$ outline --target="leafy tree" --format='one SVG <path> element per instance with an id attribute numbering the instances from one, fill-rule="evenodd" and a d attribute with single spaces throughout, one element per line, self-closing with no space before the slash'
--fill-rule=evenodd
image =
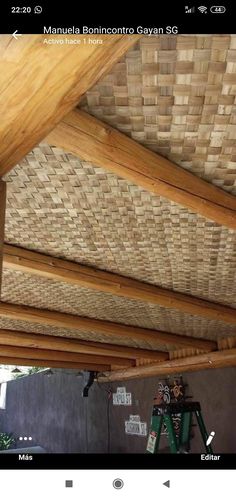
<path id="1" fill-rule="evenodd" d="M 37 373 L 45 369 L 42 367 L 33 366 L 29 368 L 27 374 L 32 374 Z"/>

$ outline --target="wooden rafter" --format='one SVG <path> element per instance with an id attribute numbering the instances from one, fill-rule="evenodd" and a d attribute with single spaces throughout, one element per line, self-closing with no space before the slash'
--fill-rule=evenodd
<path id="1" fill-rule="evenodd" d="M 1 35 L 0 40 L 0 106 L 1 110 L 0 133 L 1 138 L 0 159 L 0 176 L 4 175 L 41 141 L 62 118 L 66 114 L 78 103 L 81 96 L 119 60 L 122 56 L 140 37 L 139 35 L 103 35 L 98 37 L 102 40 L 102 44 L 90 43 L 84 43 L 84 36 L 55 35 L 53 44 L 44 42 L 52 37 L 48 35 L 27 35 L 16 41 L 11 35 Z M 58 38 L 63 39 L 76 39 L 77 43 L 56 44 Z M 96 35 L 88 37 L 92 40 L 97 39 Z"/>
<path id="2" fill-rule="evenodd" d="M 169 354 L 161 351 L 154 351 L 146 349 L 129 347 L 83 340 L 69 339 L 64 337 L 54 336 L 50 336 L 42 334 L 35 334 L 22 331 L 0 329 L 0 350 L 2 345 L 11 346 L 20 346 L 29 348 L 78 353 L 83 353 L 91 355 L 112 356 L 119 359 L 124 358 L 134 359 L 139 358 L 148 359 L 154 361 L 163 361 L 169 358 Z M 113 364 L 116 363 L 114 359 Z"/>
<path id="3" fill-rule="evenodd" d="M 55 326 L 59 328 L 75 329 L 79 329 L 101 333 L 108 338 L 108 343 L 110 338 L 129 338 L 129 339 L 149 341 L 156 345 L 163 344 L 167 345 L 170 344 L 180 347 L 187 347 L 194 348 L 206 351 L 218 349 L 216 343 L 212 341 L 174 334 L 160 331 L 125 325 L 118 323 L 72 315 L 54 311 L 50 311 L 27 306 L 23 306 L 1 302 L 0 305 L 0 317 L 16 320 L 26 321 L 32 323 Z"/>
<path id="4" fill-rule="evenodd" d="M 96 364 L 121 365 L 123 368 L 128 367 L 135 366 L 135 361 L 130 359 L 113 357 L 114 356 L 105 356 L 86 354 L 77 353 L 44 349 L 38 348 L 30 348 L 19 346 L 0 345 L 0 356 L 4 356 L 18 358 L 44 360 L 60 361 L 65 362 Z"/>
<path id="5" fill-rule="evenodd" d="M 55 145 L 73 153 L 84 160 L 90 161 L 94 164 L 102 167 L 148 190 L 187 207 L 191 210 L 222 225 L 236 229 L 236 197 L 233 196 L 176 165 L 169 160 L 149 150 L 123 134 L 84 112 L 79 110 L 74 110 L 67 115 L 52 131 L 47 138 L 48 143 Z"/>
<path id="6" fill-rule="evenodd" d="M 125 370 L 118 370 L 115 372 L 109 373 L 105 373 L 99 378 L 100 382 L 108 382 L 132 379 L 137 378 L 141 378 L 187 372 L 197 371 L 206 369 L 227 367 L 232 366 L 236 366 L 236 348 L 228 350 L 225 350 L 189 357 L 142 366 L 130 368 Z"/>
<path id="7" fill-rule="evenodd" d="M 112 273 L 103 271 L 79 264 L 53 257 L 5 244 L 4 248 L 3 263 L 5 268 L 23 271 L 39 277 L 43 277 L 100 291 L 132 299 L 144 301 L 169 308 L 176 309 L 184 313 L 201 316 L 208 319 L 224 321 L 231 324 L 236 324 L 236 310 L 227 306 L 201 299 L 174 291 L 165 289 Z"/>
<path id="8" fill-rule="evenodd" d="M 61 368 L 67 369 L 84 370 L 88 370 L 100 372 L 112 370 L 111 369 L 110 365 L 106 364 L 102 365 L 102 364 L 89 363 L 85 363 L 79 362 L 81 363 L 68 362 L 48 360 L 44 360 L 40 359 L 40 360 L 28 358 L 24 359 L 24 358 L 13 357 L 1 356 L 0 354 L 0 364 L 10 365 L 29 366 L 38 366 L 42 367 Z"/>

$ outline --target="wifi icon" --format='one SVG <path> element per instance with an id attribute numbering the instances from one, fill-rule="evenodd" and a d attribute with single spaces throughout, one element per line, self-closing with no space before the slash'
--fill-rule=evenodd
<path id="1" fill-rule="evenodd" d="M 205 6 L 199 6 L 198 9 L 201 13 L 207 13 L 207 7 Z"/>

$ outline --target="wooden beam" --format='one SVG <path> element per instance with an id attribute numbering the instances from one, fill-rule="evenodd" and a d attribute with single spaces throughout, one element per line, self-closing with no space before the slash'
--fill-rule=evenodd
<path id="1" fill-rule="evenodd" d="M 86 37 L 77 35 L 53 35 L 54 44 L 47 43 L 51 35 L 24 35 L 20 40 L 16 40 L 10 35 L 0 36 L 0 106 L 1 110 L 0 131 L 1 140 L 0 157 L 0 176 L 4 175 L 43 139 L 50 131 L 79 101 L 80 97 L 106 73 L 140 37 L 140 35 L 100 35 L 103 44 L 83 42 Z M 73 39 L 78 43 L 56 43 L 60 40 Z M 90 40 L 96 40 L 98 36 L 90 35 Z"/>
<path id="2" fill-rule="evenodd" d="M 231 366 L 236 366 L 236 348 L 228 350 L 224 350 L 191 357 L 181 358 L 180 359 L 131 368 L 124 370 L 116 370 L 115 372 L 107 373 L 106 372 L 99 378 L 99 382 L 103 382 L 122 381 L 130 379 L 141 378 L 163 375 L 197 371 L 207 369 L 228 367 Z"/>
<path id="3" fill-rule="evenodd" d="M 212 302 L 171 290 L 163 289 L 159 287 L 141 282 L 134 279 L 103 271 L 79 264 L 16 247 L 5 243 L 4 247 L 3 262 L 4 268 L 23 271 L 38 277 L 48 278 L 59 281 L 108 293 L 115 295 L 137 300 L 141 300 L 169 308 L 177 309 L 184 313 L 201 316 L 208 319 L 224 321 L 231 324 L 236 324 L 236 310 L 228 306 Z"/>
<path id="4" fill-rule="evenodd" d="M 23 306 L 19 305 L 0 302 L 0 317 L 7 318 L 14 320 L 18 320 L 54 326 L 60 328 L 64 328 L 76 330 L 77 329 L 102 333 L 106 338 L 125 338 L 139 340 L 149 341 L 156 344 L 172 344 L 178 347 L 191 347 L 207 351 L 217 349 L 216 343 L 212 341 L 185 336 L 154 330 L 125 325 L 108 321 L 82 317 L 54 311 L 50 311 L 27 306 Z"/>
<path id="5" fill-rule="evenodd" d="M 0 180 L 0 299 L 1 297 L 1 289 L 2 271 L 3 251 L 4 238 L 5 218 L 6 198 L 6 183 Z"/>
<path id="6" fill-rule="evenodd" d="M 168 159 L 154 153 L 128 137 L 86 113 L 79 110 L 73 110 L 52 131 L 47 138 L 47 142 L 62 148 L 75 154 L 81 159 L 89 161 L 110 171 L 121 177 L 157 194 L 165 197 L 188 208 L 193 211 L 222 225 L 236 229 L 236 197 L 194 175 L 183 168 L 176 165 Z"/>
<path id="7" fill-rule="evenodd" d="M 122 365 L 123 368 L 128 367 L 135 366 L 135 360 L 125 359 L 115 357 L 111 356 L 103 356 L 59 351 L 43 349 L 35 348 L 19 347 L 4 345 L 0 345 L 0 357 L 5 356 L 9 357 L 30 359 L 47 360 L 88 364 L 94 364 Z"/>
<path id="8" fill-rule="evenodd" d="M 155 361 L 163 361 L 169 358 L 169 354 L 165 352 L 138 348 L 134 348 L 90 341 L 72 339 L 68 339 L 64 337 L 30 333 L 22 331 L 0 329 L 0 345 L 17 346 L 21 346 L 34 349 L 38 348 L 50 350 L 59 351 L 107 356 L 112 356 L 118 358 L 126 358 L 130 359 L 145 358 Z"/>
<path id="9" fill-rule="evenodd" d="M 101 364 L 97 365 L 95 364 L 67 362 L 47 360 L 39 360 L 27 358 L 27 359 L 11 357 L 0 356 L 0 365 L 7 365 L 30 366 L 38 366 L 43 367 L 60 368 L 80 370 L 89 370 L 94 371 L 101 372 L 105 370 L 110 371 L 110 365 L 103 365 Z"/>

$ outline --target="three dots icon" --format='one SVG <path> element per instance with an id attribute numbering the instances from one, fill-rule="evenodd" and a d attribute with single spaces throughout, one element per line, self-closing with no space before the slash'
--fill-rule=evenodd
<path id="1" fill-rule="evenodd" d="M 32 441 L 32 437 L 30 435 L 29 437 L 25 436 L 20 436 L 19 439 L 19 441 Z"/>

